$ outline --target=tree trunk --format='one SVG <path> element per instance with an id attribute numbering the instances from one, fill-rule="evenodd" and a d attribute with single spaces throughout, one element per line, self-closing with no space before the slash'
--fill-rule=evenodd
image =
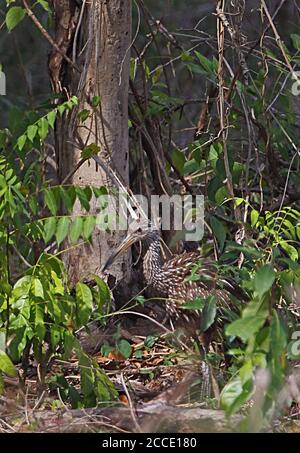
<path id="1" fill-rule="evenodd" d="M 58 5 L 56 12 L 56 42 L 59 42 L 58 30 L 65 30 L 65 41 L 69 40 L 66 53 L 74 61 L 74 68 L 62 58 L 62 65 L 59 70 L 59 83 L 53 83 L 54 90 L 70 96 L 76 95 L 79 100 L 78 106 L 56 123 L 56 146 L 59 174 L 61 183 L 98 187 L 105 186 L 109 189 L 113 188 L 113 183 L 93 159 L 84 162 L 73 175 L 71 174 L 81 160 L 81 152 L 83 148 L 92 143 L 100 147 L 100 156 L 110 168 L 114 169 L 127 185 L 129 180 L 128 137 L 128 92 L 131 28 L 131 0 L 92 0 L 92 2 L 82 2 L 81 9 L 76 8 L 75 13 L 70 15 L 74 2 L 70 0 L 62 0 L 55 3 L 63 4 L 69 33 L 66 30 L 66 26 L 58 27 L 58 20 L 63 24 L 63 19 L 58 16 Z M 65 255 L 71 284 L 93 273 L 97 273 L 113 247 L 120 241 L 122 235 L 119 231 L 108 234 L 96 228 L 93 235 L 93 243 L 71 248 Z M 124 254 L 109 271 L 117 280 L 128 277 L 130 266 L 130 254 Z M 88 119 L 83 122 L 79 120 L 78 113 L 84 109 L 91 111 Z M 74 207 L 74 216 L 85 214 L 77 200 Z M 92 198 L 90 213 L 97 213 L 96 199 Z M 51 61 L 55 61 L 55 48 L 50 58 L 50 74 L 51 72 Z"/>

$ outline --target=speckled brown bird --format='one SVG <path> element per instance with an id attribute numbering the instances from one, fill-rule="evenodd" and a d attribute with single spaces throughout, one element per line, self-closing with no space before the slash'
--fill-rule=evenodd
<path id="1" fill-rule="evenodd" d="M 146 244 L 146 252 L 143 261 L 143 271 L 146 282 L 151 287 L 156 290 L 157 294 L 166 300 L 166 310 L 175 321 L 184 317 L 187 321 L 192 317 L 187 315 L 187 310 L 180 309 L 181 305 L 186 302 L 195 299 L 196 297 L 205 298 L 212 295 L 216 297 L 217 305 L 228 307 L 230 306 L 231 294 L 239 298 L 239 290 L 235 284 L 228 278 L 220 277 L 217 273 L 213 262 L 202 262 L 199 252 L 186 252 L 180 255 L 176 255 L 166 262 L 163 262 L 161 247 L 161 239 L 159 230 L 151 223 L 147 220 L 133 221 L 129 226 L 127 236 L 111 255 L 101 270 L 105 271 L 121 253 L 125 252 L 128 248 L 136 242 L 141 241 Z M 193 279 L 188 279 L 191 274 L 195 275 Z M 195 312 L 190 315 L 195 315 Z"/>
<path id="2" fill-rule="evenodd" d="M 172 325 L 183 327 L 187 334 L 197 342 L 203 359 L 205 357 L 215 333 L 217 323 L 220 319 L 220 310 L 212 324 L 207 327 L 205 331 L 201 331 L 201 312 L 197 310 L 186 310 L 181 306 L 186 302 L 199 298 L 205 299 L 210 296 L 215 296 L 217 308 L 228 308 L 232 309 L 231 294 L 240 299 L 245 299 L 239 289 L 230 279 L 219 276 L 212 261 L 203 263 L 199 252 L 187 252 L 173 257 L 167 261 L 163 262 L 161 247 L 161 239 L 159 230 L 148 221 L 133 221 L 129 227 L 127 236 L 111 255 L 101 270 L 106 270 L 120 254 L 124 252 L 136 242 L 141 241 L 145 243 L 147 249 L 143 261 L 143 273 L 148 286 L 152 287 L 163 301 L 166 307 L 166 312 Z M 207 397 L 211 394 L 211 384 L 209 367 L 205 359 L 201 364 L 202 374 L 201 395 Z M 192 274 L 193 278 L 189 278 Z"/>

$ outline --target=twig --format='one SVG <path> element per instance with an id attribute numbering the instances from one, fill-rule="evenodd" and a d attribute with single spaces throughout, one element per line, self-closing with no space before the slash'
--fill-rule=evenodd
<path id="1" fill-rule="evenodd" d="M 55 48 L 60 55 L 73 67 L 76 71 L 81 72 L 77 65 L 73 63 L 73 62 L 59 47 L 55 42 L 48 32 L 47 32 L 30 8 L 26 0 L 22 0 L 27 14 L 36 26 L 51 45 L 51 46 Z"/>
<path id="2" fill-rule="evenodd" d="M 141 429 L 139 424 L 137 418 L 134 407 L 133 406 L 132 400 L 125 382 L 124 376 L 122 372 L 121 372 L 120 376 L 121 382 L 122 385 L 126 395 L 131 413 L 132 419 L 138 432 L 141 432 Z"/>

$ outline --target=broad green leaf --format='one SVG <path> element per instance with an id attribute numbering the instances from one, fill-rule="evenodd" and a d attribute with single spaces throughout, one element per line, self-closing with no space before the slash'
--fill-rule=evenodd
<path id="1" fill-rule="evenodd" d="M 229 194 L 227 189 L 225 186 L 221 186 L 223 187 L 218 188 L 215 194 L 215 200 L 218 206 L 220 206 L 229 198 Z"/>
<path id="2" fill-rule="evenodd" d="M 20 150 L 21 152 L 24 147 L 27 140 L 27 136 L 24 134 L 19 137 L 17 141 L 17 145 L 19 150 Z"/>
<path id="3" fill-rule="evenodd" d="M 144 346 L 147 348 L 152 348 L 157 341 L 158 341 L 159 337 L 160 336 L 148 335 L 144 341 Z"/>
<path id="4" fill-rule="evenodd" d="M 78 243 L 77 242 L 82 233 L 83 227 L 83 218 L 78 216 L 72 222 L 70 229 L 69 237 L 72 244 Z"/>
<path id="5" fill-rule="evenodd" d="M 121 339 L 117 344 L 117 348 L 121 354 L 122 354 L 125 359 L 127 359 L 131 356 L 132 350 L 132 348 L 130 344 L 127 340 Z"/>
<path id="6" fill-rule="evenodd" d="M 51 277 L 53 281 L 54 285 L 54 294 L 58 294 L 63 296 L 65 292 L 63 283 L 61 278 L 59 278 L 56 272 L 52 269 L 51 270 Z"/>
<path id="7" fill-rule="evenodd" d="M 23 21 L 22 20 L 25 16 L 26 12 L 24 8 L 18 6 L 14 6 L 9 9 L 6 15 L 5 22 L 9 32 L 13 30 L 19 22 Z"/>
<path id="8" fill-rule="evenodd" d="M 27 131 L 27 135 L 30 141 L 33 142 L 34 139 L 38 130 L 38 129 L 37 125 L 30 125 L 29 127 L 28 125 Z"/>
<path id="9" fill-rule="evenodd" d="M 76 186 L 75 188 L 75 192 L 80 202 L 82 208 L 86 210 L 87 211 L 89 211 L 90 207 L 90 205 L 88 197 L 83 188 Z"/>
<path id="10" fill-rule="evenodd" d="M 77 302 L 76 306 L 78 327 L 86 325 L 89 319 L 92 312 L 93 305 L 93 301 L 92 294 L 90 288 L 86 285 L 80 282 L 76 283 L 76 296 Z"/>
<path id="11" fill-rule="evenodd" d="M 94 96 L 92 99 L 92 105 L 93 107 L 97 107 L 101 102 L 101 97 L 99 96 Z"/>
<path id="12" fill-rule="evenodd" d="M 5 331 L 0 331 L 0 351 L 4 351 L 5 353 L 6 345 L 6 335 Z"/>
<path id="13" fill-rule="evenodd" d="M 273 284 L 275 279 L 275 273 L 273 269 L 270 265 L 264 265 L 264 266 L 258 269 L 254 278 L 254 286 L 257 293 L 259 297 L 261 297 L 268 291 L 269 291 Z"/>
<path id="14" fill-rule="evenodd" d="M 215 319 L 216 313 L 216 297 L 212 295 L 207 298 L 204 308 L 202 312 L 201 323 L 201 331 L 204 332 L 212 325 Z"/>
<path id="15" fill-rule="evenodd" d="M 253 388 L 251 380 L 247 381 L 243 386 L 240 376 L 236 376 L 230 381 L 226 384 L 221 393 L 220 400 L 221 408 L 226 410 L 229 415 L 233 413 L 238 411 L 245 402 L 249 400 L 252 394 L 252 388 Z"/>
<path id="16" fill-rule="evenodd" d="M 90 110 L 86 109 L 81 110 L 78 114 L 78 117 L 82 123 L 83 122 L 87 120 L 87 119 L 90 115 Z"/>
<path id="17" fill-rule="evenodd" d="M 100 147 L 94 143 L 92 143 L 84 148 L 81 153 L 81 158 L 84 159 L 89 159 L 94 155 L 95 155 L 99 154 L 100 150 Z"/>
<path id="18" fill-rule="evenodd" d="M 83 235 L 85 239 L 89 239 L 91 236 L 93 232 L 96 222 L 96 220 L 94 216 L 89 216 L 85 218 L 83 228 Z"/>
<path id="19" fill-rule="evenodd" d="M 219 221 L 215 216 L 211 216 L 210 220 L 210 224 L 216 237 L 218 241 L 221 252 L 223 250 L 226 237 L 226 230 L 222 222 Z"/>
<path id="20" fill-rule="evenodd" d="M 56 110 L 54 110 L 52 111 L 47 114 L 47 119 L 48 123 L 53 130 L 54 126 L 56 118 L 57 113 Z"/>
<path id="21" fill-rule="evenodd" d="M 42 117 L 38 122 L 38 132 L 40 137 L 42 141 L 46 138 L 48 134 L 48 130 L 49 128 L 47 119 L 44 117 Z"/>
<path id="22" fill-rule="evenodd" d="M 176 168 L 180 173 L 182 176 L 184 168 L 184 167 L 186 160 L 186 159 L 183 152 L 182 151 L 178 149 L 174 149 L 172 153 L 172 160 Z"/>
<path id="23" fill-rule="evenodd" d="M 11 377 L 15 377 L 17 374 L 16 368 L 15 367 L 11 360 L 8 356 L 4 351 L 0 351 L 0 371 L 7 375 Z"/>
<path id="24" fill-rule="evenodd" d="M 51 340 L 51 344 L 53 349 L 57 348 L 56 347 L 59 343 L 61 339 L 61 328 L 58 328 L 60 327 L 53 325 L 55 326 L 51 326 L 50 334 Z"/>
<path id="25" fill-rule="evenodd" d="M 205 70 L 208 74 L 212 74 L 214 71 L 214 65 L 213 61 L 210 60 L 199 52 L 197 51 L 195 51 L 195 53 L 198 59 Z"/>
<path id="26" fill-rule="evenodd" d="M 280 245 L 285 251 L 288 255 L 290 259 L 296 262 L 296 260 L 297 262 L 300 255 L 298 257 L 298 253 L 297 249 L 287 242 L 286 241 L 282 241 L 281 240 Z"/>
<path id="27" fill-rule="evenodd" d="M 253 209 L 251 212 L 251 216 L 250 214 L 251 220 L 251 226 L 253 229 L 256 225 L 259 217 L 259 212 L 257 210 Z"/>
<path id="28" fill-rule="evenodd" d="M 99 293 L 100 298 L 99 299 L 98 308 L 100 312 L 101 315 L 104 315 L 104 307 L 106 310 L 106 312 L 108 312 L 110 308 L 111 300 L 111 295 L 110 290 L 108 286 L 99 276 L 95 275 L 93 277 L 97 285 L 97 286 Z"/>
<path id="29" fill-rule="evenodd" d="M 97 366 L 96 370 L 95 381 L 95 393 L 98 401 L 101 402 L 106 402 L 118 400 L 119 395 L 114 385 L 102 370 L 100 370 Z"/>
<path id="30" fill-rule="evenodd" d="M 31 291 L 34 296 L 38 298 L 44 298 L 44 293 L 43 286 L 39 278 L 34 277 L 32 280 L 31 285 Z"/>
<path id="31" fill-rule="evenodd" d="M 45 202 L 51 213 L 54 217 L 57 213 L 58 209 L 58 204 L 55 196 L 52 190 L 45 190 Z"/>
<path id="32" fill-rule="evenodd" d="M 85 400 L 85 404 L 89 405 L 89 397 L 90 395 L 94 395 L 94 387 L 95 379 L 94 372 L 91 361 L 87 355 L 82 352 L 78 355 L 79 360 L 80 376 L 81 389 L 84 395 Z"/>
<path id="33" fill-rule="evenodd" d="M 185 304 L 181 305 L 181 309 L 200 310 L 200 311 L 204 308 L 206 300 L 205 298 L 195 298 L 194 300 L 188 301 Z"/>
<path id="34" fill-rule="evenodd" d="M 38 3 L 42 6 L 45 11 L 50 12 L 51 12 L 51 10 L 49 4 L 46 0 L 37 0 Z"/>
<path id="35" fill-rule="evenodd" d="M 44 223 L 44 240 L 46 244 L 51 240 L 55 233 L 56 229 L 57 221 L 55 217 L 50 217 L 46 219 Z"/>
<path id="36" fill-rule="evenodd" d="M 44 305 L 37 303 L 35 306 L 35 332 L 40 341 L 44 340 L 46 330 L 44 322 Z"/>
<path id="37" fill-rule="evenodd" d="M 278 358 L 284 351 L 287 344 L 287 337 L 282 323 L 278 314 L 274 309 L 271 324 L 271 340 L 270 345 L 272 350 L 273 356 Z"/>
<path id="38" fill-rule="evenodd" d="M 296 50 L 300 50 L 300 35 L 296 34 L 291 34 L 291 38 L 293 45 L 293 46 Z"/>
<path id="39" fill-rule="evenodd" d="M 59 245 L 63 242 L 66 237 L 68 233 L 70 223 L 70 219 L 67 217 L 62 217 L 58 220 L 57 227 L 56 234 L 55 234 L 58 245 Z"/>
<path id="40" fill-rule="evenodd" d="M 250 316 L 243 318 L 237 319 L 227 326 L 226 331 L 226 335 L 231 336 L 237 336 L 241 338 L 245 342 L 257 332 L 263 325 L 265 321 L 266 317 L 265 315 L 258 315 L 254 316 Z"/>

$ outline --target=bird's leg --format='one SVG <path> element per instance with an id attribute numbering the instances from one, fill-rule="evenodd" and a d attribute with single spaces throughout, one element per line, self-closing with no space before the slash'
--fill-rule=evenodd
<path id="1" fill-rule="evenodd" d="M 202 380 L 200 394 L 200 400 L 203 401 L 210 397 L 211 395 L 211 383 L 210 370 L 209 365 L 207 361 L 207 353 L 206 349 L 202 346 L 202 352 L 201 356 L 202 356 L 201 364 L 201 368 Z"/>
<path id="2" fill-rule="evenodd" d="M 211 374 L 210 367 L 208 362 L 207 355 L 209 351 L 209 347 L 214 334 L 215 328 L 213 324 L 209 329 L 198 336 L 197 341 L 200 353 L 201 361 L 201 366 L 202 382 L 201 386 L 200 395 L 201 401 L 203 401 L 211 396 L 212 385 L 211 380 Z"/>

